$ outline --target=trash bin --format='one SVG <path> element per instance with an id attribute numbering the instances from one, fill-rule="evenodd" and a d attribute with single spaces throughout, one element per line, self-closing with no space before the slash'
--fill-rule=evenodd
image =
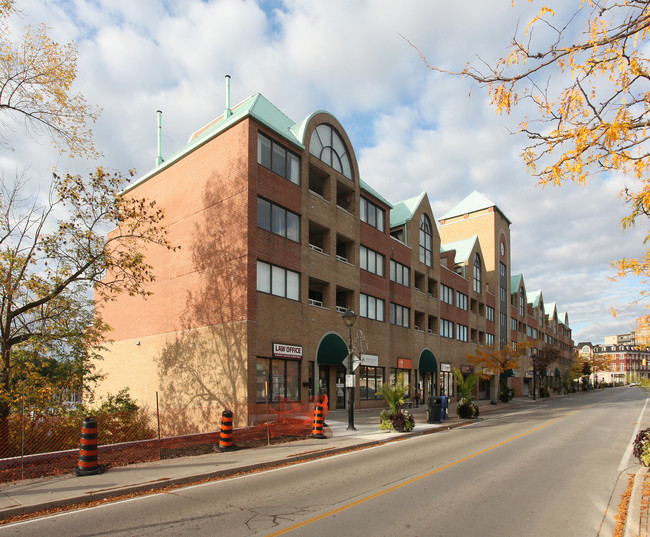
<path id="1" fill-rule="evenodd" d="M 428 398 L 427 419 L 427 423 L 441 423 L 442 410 L 443 406 L 441 397 L 432 397 L 434 396 Z"/>
<path id="2" fill-rule="evenodd" d="M 448 415 L 448 406 L 449 400 L 448 396 L 442 396 L 440 397 L 442 405 L 441 412 L 441 421 L 445 421 L 447 419 Z"/>

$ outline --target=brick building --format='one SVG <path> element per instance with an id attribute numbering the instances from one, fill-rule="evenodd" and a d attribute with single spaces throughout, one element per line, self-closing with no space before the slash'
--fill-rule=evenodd
<path id="1" fill-rule="evenodd" d="M 599 383 L 603 382 L 621 385 L 634 381 L 640 376 L 650 379 L 650 349 L 644 344 L 637 344 L 634 333 L 621 335 L 605 337 L 605 344 L 593 345 L 589 342 L 578 343 L 577 350 L 583 358 L 592 362 L 608 364 L 606 370 L 597 371 L 590 375 L 589 381 L 592 382 L 597 377 Z"/>
<path id="2" fill-rule="evenodd" d="M 193 134 L 186 146 L 135 182 L 125 194 L 154 199 L 165 211 L 170 240 L 182 248 L 174 252 L 154 249 L 145 252 L 157 275 L 148 300 L 124 295 L 102 307 L 104 318 L 114 329 L 100 369 L 107 375 L 97 394 L 114 393 L 127 385 L 135 399 L 153 406 L 158 393 L 161 409 L 186 419 L 189 426 L 204 418 L 214 421 L 224 407 L 233 409 L 237 427 L 264 419 L 262 402 L 305 401 L 322 391 L 328 394 L 331 408 L 345 407 L 344 389 L 349 332 L 341 317 L 348 307 L 359 314 L 351 334 L 361 362 L 356 372 L 355 400 L 358 408 L 383 406 L 375 396 L 377 387 L 401 374 L 426 397 L 432 394 L 456 395 L 451 370 L 472 371 L 466 357 L 480 344 L 503 343 L 531 337 L 540 347 L 546 338 L 563 352 L 558 368 L 567 371 L 570 365 L 571 334 L 567 317 L 530 304 L 522 276 L 511 278 L 509 221 L 500 209 L 476 192 L 442 217 L 439 230 L 426 193 L 393 205 L 361 179 L 354 151 L 342 125 L 329 112 L 316 112 L 296 124 L 259 93 L 230 109 L 229 102 L 223 115 Z M 523 361 L 520 370 L 512 372 L 511 385 L 522 395 L 528 390 L 529 362 Z M 495 381 L 483 382 L 481 396 L 494 397 Z"/>

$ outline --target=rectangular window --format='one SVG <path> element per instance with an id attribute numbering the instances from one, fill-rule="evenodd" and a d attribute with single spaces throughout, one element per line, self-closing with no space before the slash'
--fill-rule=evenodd
<path id="1" fill-rule="evenodd" d="M 441 296 L 441 300 L 446 303 L 452 305 L 454 304 L 454 290 L 450 287 L 447 286 L 443 284 L 440 285 Z"/>
<path id="2" fill-rule="evenodd" d="M 494 322 L 495 318 L 495 312 L 494 308 L 490 307 L 491 306 L 486 306 L 486 319 L 490 321 Z"/>
<path id="3" fill-rule="evenodd" d="M 463 310 L 467 311 L 468 309 L 468 297 L 465 293 L 457 292 L 457 307 Z"/>
<path id="4" fill-rule="evenodd" d="M 384 300 L 368 295 L 361 293 L 360 296 L 360 316 L 371 319 L 383 322 L 384 318 L 385 304 Z"/>
<path id="5" fill-rule="evenodd" d="M 267 168 L 271 170 L 272 152 L 272 143 L 270 139 L 265 136 L 258 135 L 258 163 Z"/>
<path id="6" fill-rule="evenodd" d="M 397 283 L 405 286 L 410 288 L 410 268 L 394 260 L 390 260 L 390 280 Z"/>
<path id="7" fill-rule="evenodd" d="M 493 346 L 495 342 L 495 338 L 494 334 L 486 334 L 486 345 L 491 346 Z"/>
<path id="8" fill-rule="evenodd" d="M 383 277 L 385 274 L 385 256 L 364 246 L 360 246 L 360 268 Z"/>
<path id="9" fill-rule="evenodd" d="M 268 293 L 278 296 L 289 298 L 293 300 L 299 300 L 299 287 L 300 277 L 299 273 L 260 261 L 257 261 L 257 290 L 261 292 Z"/>
<path id="10" fill-rule="evenodd" d="M 300 242 L 300 216 L 274 203 L 259 197 L 257 205 L 258 211 L 257 217 L 258 227 L 287 238 L 296 242 Z"/>
<path id="11" fill-rule="evenodd" d="M 293 183 L 299 185 L 300 183 L 300 160 L 298 156 L 292 153 L 280 144 L 265 135 L 258 133 L 258 163 L 268 169 L 287 179 Z"/>
<path id="12" fill-rule="evenodd" d="M 460 341 L 468 342 L 468 327 L 463 325 L 458 324 L 456 325 L 457 329 L 457 339 Z"/>
<path id="13" fill-rule="evenodd" d="M 512 331 L 516 331 L 517 329 L 517 319 L 515 318 L 511 318 L 511 329 Z"/>
<path id="14" fill-rule="evenodd" d="M 390 307 L 390 323 L 394 325 L 405 327 L 409 328 L 410 314 L 410 308 L 405 307 L 391 302 Z"/>
<path id="15" fill-rule="evenodd" d="M 267 402 L 267 396 L 269 402 L 277 402 L 282 400 L 291 401 L 300 401 L 300 361 L 262 358 L 258 358 L 256 366 L 257 373 L 256 388 L 256 399 L 258 403 L 263 403 Z"/>
<path id="16" fill-rule="evenodd" d="M 360 366 L 360 399 L 367 400 L 381 399 L 381 397 L 376 394 L 377 390 L 383 385 L 384 379 L 384 367 L 378 367 Z"/>
<path id="17" fill-rule="evenodd" d="M 286 210 L 276 205 L 272 205 L 271 210 L 271 231 L 276 234 L 283 236 L 286 236 Z"/>
<path id="18" fill-rule="evenodd" d="M 440 335 L 447 338 L 454 339 L 454 323 L 450 321 L 445 319 L 440 319 Z"/>
<path id="19" fill-rule="evenodd" d="M 271 203 L 268 201 L 258 197 L 257 206 L 257 222 L 258 226 L 266 230 L 271 231 Z"/>
<path id="20" fill-rule="evenodd" d="M 383 208 L 379 207 L 365 198 L 361 197 L 360 204 L 360 220 L 383 232 L 385 229 L 385 212 Z"/>

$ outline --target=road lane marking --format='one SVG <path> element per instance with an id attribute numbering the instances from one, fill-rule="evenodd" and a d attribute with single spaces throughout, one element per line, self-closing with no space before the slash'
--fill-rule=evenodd
<path id="1" fill-rule="evenodd" d="M 421 475 L 410 479 L 406 481 L 358 499 L 334 509 L 308 519 L 272 533 L 268 533 L 266 537 L 276 537 L 281 536 L 352 508 L 389 493 L 397 490 L 460 464 L 488 452 L 540 430 L 550 425 L 618 395 L 616 394 L 611 396 L 589 404 L 563 415 L 527 431 L 502 441 L 462 458 Z"/>

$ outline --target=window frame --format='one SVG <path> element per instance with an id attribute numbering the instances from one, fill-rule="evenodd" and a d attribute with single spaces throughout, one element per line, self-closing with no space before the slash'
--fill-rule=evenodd
<path id="1" fill-rule="evenodd" d="M 386 256 L 374 250 L 363 245 L 360 245 L 360 252 L 359 265 L 361 269 L 381 277 L 385 277 L 385 262 Z"/>
<path id="2" fill-rule="evenodd" d="M 300 302 L 300 273 L 257 259 L 257 278 L 256 291 L 263 293 Z M 260 288 L 260 274 L 266 271 L 266 267 L 268 267 L 268 290 L 265 288 Z M 295 288 L 297 295 L 288 292 Z M 282 289 L 282 293 L 276 292 Z M 260 270 L 262 266 L 265 270 Z M 263 283 L 267 283 L 264 279 Z"/>
<path id="3" fill-rule="evenodd" d="M 427 214 L 423 213 L 420 218 L 419 235 L 419 261 L 431 268 L 433 265 L 433 244 L 432 227 L 431 222 Z"/>
<path id="4" fill-rule="evenodd" d="M 268 199 L 258 196 L 257 215 L 257 226 L 276 235 L 286 238 L 294 242 L 300 243 L 300 215 Z M 268 215 L 268 222 L 260 222 L 260 204 L 269 206 Z M 274 215 L 281 214 L 283 234 L 274 230 L 275 222 Z M 295 228 L 297 232 L 297 237 L 290 236 L 290 230 Z M 295 217 L 295 226 L 290 225 L 290 217 Z"/>
<path id="5" fill-rule="evenodd" d="M 301 173 L 300 156 L 262 132 L 258 130 L 258 143 L 257 147 L 258 155 L 257 160 L 259 165 L 286 179 L 297 186 L 301 186 Z M 264 144 L 270 142 L 270 154 L 266 156 L 266 152 L 263 149 Z M 280 160 L 279 155 L 284 155 Z M 267 162 L 265 156 L 270 160 Z"/>
<path id="6" fill-rule="evenodd" d="M 385 322 L 385 300 L 374 296 L 363 293 L 360 293 L 360 299 L 359 316 L 365 318 L 381 322 Z M 370 316 L 369 313 L 371 310 L 370 304 L 372 303 L 372 311 L 374 311 L 374 316 Z M 381 311 L 381 315 L 377 314 Z"/>

